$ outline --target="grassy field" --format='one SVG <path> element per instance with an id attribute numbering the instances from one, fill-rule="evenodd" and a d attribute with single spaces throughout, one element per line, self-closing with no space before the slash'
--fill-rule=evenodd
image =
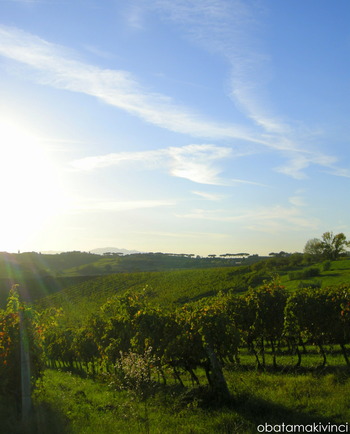
<path id="1" fill-rule="evenodd" d="M 119 295 L 128 290 L 145 292 L 152 303 L 163 306 L 171 307 L 214 295 L 221 291 L 237 290 L 242 291 L 245 287 L 241 280 L 240 268 L 222 268 L 191 270 L 182 270 L 158 272 L 121 273 L 103 276 L 72 286 L 38 301 L 36 305 L 40 309 L 52 306 L 57 307 L 63 307 L 68 316 L 79 322 L 80 314 L 84 317 L 96 311 L 108 298 Z"/>
<path id="2" fill-rule="evenodd" d="M 319 284 L 323 287 L 337 285 L 343 283 L 350 283 L 350 259 L 345 258 L 340 260 L 330 262 L 330 269 L 325 271 L 323 269 L 323 263 L 315 264 L 315 268 L 316 267 L 320 269 L 320 275 L 312 278 L 308 278 L 299 280 L 290 280 L 288 270 L 281 274 L 281 279 L 282 283 L 287 287 L 285 288 L 292 290 L 297 288 L 301 280 L 306 285 L 311 284 Z M 303 268 L 306 269 L 307 267 Z"/>
<path id="3" fill-rule="evenodd" d="M 163 306 L 172 307 L 214 295 L 221 291 L 232 291 L 239 293 L 246 291 L 251 286 L 256 286 L 276 273 L 280 274 L 281 282 L 288 290 L 292 291 L 299 287 L 301 280 L 305 286 L 319 283 L 322 287 L 350 282 L 350 259 L 331 261 L 329 270 L 323 271 L 323 263 L 312 265 L 320 270 L 320 274 L 314 278 L 291 280 L 289 276 L 289 270 L 271 268 L 255 271 L 247 267 L 232 267 L 190 270 L 181 270 L 157 272 L 120 273 L 92 278 L 64 289 L 39 300 L 35 305 L 40 309 L 52 306 L 57 307 L 63 307 L 72 321 L 80 321 L 80 316 L 85 316 L 94 312 L 109 298 L 129 290 L 138 292 L 146 290 L 147 296 L 152 303 Z M 308 270 L 309 266 L 298 267 L 298 271 Z"/>
<path id="4" fill-rule="evenodd" d="M 186 373 L 182 373 L 185 387 L 181 387 L 174 379 L 169 371 L 167 385 L 156 383 L 147 397 L 134 390 L 119 390 L 110 378 L 104 375 L 94 379 L 71 372 L 46 370 L 34 394 L 34 409 L 29 419 L 18 421 L 18 412 L 9 400 L 0 399 L 0 414 L 3 433 L 33 434 L 128 433 L 256 433 L 259 424 L 341 424 L 350 421 L 350 372 L 337 348 L 329 348 L 326 367 L 321 369 L 322 357 L 313 347 L 309 347 L 307 354 L 303 356 L 301 368 L 295 369 L 296 357 L 279 355 L 277 359 L 278 369 L 272 370 L 272 355 L 266 354 L 266 370 L 262 372 L 256 370 L 254 357 L 243 349 L 240 355 L 240 366 L 227 365 L 224 371 L 233 400 L 220 405 L 213 398 L 203 373 L 199 368 L 196 372 L 202 386 L 194 386 Z M 225 268 L 155 272 L 121 273 L 94 278 L 65 289 L 40 301 L 37 306 L 41 308 L 50 306 L 63 307 L 68 321 L 75 325 L 99 308 L 109 297 L 128 291 L 145 291 L 150 302 L 170 308 L 224 291 L 245 292 L 249 279 L 279 272 L 282 282 L 290 292 L 300 286 L 300 279 L 290 279 L 289 269 L 249 269 L 237 267 Z M 330 262 L 325 268 L 323 263 L 311 265 L 321 270 L 318 275 L 304 281 L 311 283 L 319 282 L 323 286 L 350 282 L 350 259 Z M 297 266 L 292 271 L 304 272 L 308 267 Z"/>
<path id="5" fill-rule="evenodd" d="M 305 369 L 303 373 L 294 373 L 287 371 L 261 373 L 251 369 L 226 368 L 225 373 L 233 400 L 225 405 L 219 405 L 211 399 L 210 392 L 202 387 L 192 388 L 189 379 L 184 389 L 174 383 L 156 386 L 147 399 L 139 399 L 133 391 L 116 391 L 106 382 L 96 381 L 67 372 L 47 370 L 35 394 L 35 406 L 31 419 L 22 424 L 2 412 L 2 421 L 8 433 L 21 433 L 25 434 L 40 433 L 105 434 L 116 433 L 120 434 L 149 433 L 182 433 L 186 434 L 203 433 L 213 434 L 246 433 L 256 433 L 258 425 L 266 423 L 271 424 L 341 424 L 350 421 L 350 373 L 343 368 L 335 366 L 321 371 Z M 197 372 L 200 379 L 204 382 L 203 373 Z M 315 361 L 311 358 L 306 364 L 312 365 Z"/>

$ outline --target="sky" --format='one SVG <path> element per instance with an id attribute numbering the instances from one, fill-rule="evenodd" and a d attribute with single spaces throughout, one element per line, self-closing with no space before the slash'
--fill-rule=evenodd
<path id="1" fill-rule="evenodd" d="M 302 252 L 307 239 L 320 238 L 325 231 L 344 232 L 349 239 L 350 127 L 350 3 L 346 0 L 283 0 L 37 0 L 0 0 L 0 183 L 2 203 L 0 218 L 0 251 L 89 251 L 96 248 L 115 247 L 148 252 L 186 253 L 202 255 L 244 252 L 264 255 L 274 251 Z"/>

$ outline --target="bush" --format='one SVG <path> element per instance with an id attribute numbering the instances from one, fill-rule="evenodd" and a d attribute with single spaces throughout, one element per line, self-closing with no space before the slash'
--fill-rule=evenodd
<path id="1" fill-rule="evenodd" d="M 319 276 L 320 274 L 320 269 L 317 267 L 311 267 L 304 269 L 304 270 L 292 272 L 289 273 L 288 276 L 290 280 L 296 280 L 307 279 L 313 277 Z"/>
<path id="2" fill-rule="evenodd" d="M 121 357 L 117 362 L 115 368 L 114 381 L 112 381 L 111 386 L 113 384 L 117 390 L 127 390 L 135 392 L 137 396 L 143 399 L 147 397 L 154 388 L 156 383 L 152 378 L 152 372 L 157 372 L 157 367 L 159 364 L 159 360 L 156 356 L 152 354 L 152 348 L 150 347 L 142 354 L 135 353 L 130 350 L 128 353 L 121 353 Z"/>
<path id="3" fill-rule="evenodd" d="M 306 282 L 300 281 L 298 288 L 304 289 L 308 288 L 313 289 L 317 289 L 321 288 L 322 284 L 322 283 L 319 279 L 318 281 L 310 282 Z"/>
<path id="4" fill-rule="evenodd" d="M 323 271 L 329 271 L 331 268 L 331 261 L 329 260 L 327 260 L 323 262 L 322 267 Z"/>

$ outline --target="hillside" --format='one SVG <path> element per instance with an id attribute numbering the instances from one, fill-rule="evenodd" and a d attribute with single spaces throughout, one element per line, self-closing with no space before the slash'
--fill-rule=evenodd
<path id="1" fill-rule="evenodd" d="M 19 284 L 22 296 L 27 302 L 45 298 L 41 305 L 54 305 L 58 307 L 62 303 L 84 304 L 89 311 L 112 295 L 129 289 L 140 290 L 146 287 L 156 303 L 164 304 L 183 303 L 231 289 L 237 291 L 244 291 L 250 287 L 256 287 L 277 272 L 287 289 L 293 290 L 300 286 L 326 286 L 350 281 L 350 258 L 345 257 L 338 260 L 313 263 L 310 258 L 301 254 L 274 257 L 264 260 L 259 256 L 239 257 L 235 256 L 202 258 L 191 255 L 174 255 L 158 253 L 122 255 L 113 253 L 100 255 L 83 252 L 69 252 L 51 255 L 32 252 L 19 254 L 0 253 L 0 307 L 4 305 L 9 290 L 12 284 Z"/>
<path id="2" fill-rule="evenodd" d="M 44 254 L 33 252 L 11 254 L 4 252 L 0 252 L 0 307 L 4 307 L 9 290 L 13 284 L 20 284 L 22 295 L 26 301 L 33 301 L 51 294 L 78 283 L 93 279 L 99 276 L 106 276 L 117 273 L 126 273 L 160 271 L 202 269 L 221 267 L 236 267 L 243 263 L 248 265 L 263 259 L 256 255 L 245 257 L 236 256 L 210 257 L 203 258 L 190 255 L 180 255 L 157 253 L 142 254 L 138 253 L 126 255 L 115 253 L 110 253 L 102 255 L 84 252 L 74 251 L 54 254 Z"/>
<path id="3" fill-rule="evenodd" d="M 55 307 L 63 307 L 69 318 L 76 320 L 81 316 L 94 312 L 109 298 L 115 295 L 119 295 L 129 290 L 144 293 L 153 303 L 166 307 L 175 306 L 215 295 L 221 291 L 245 292 L 249 287 L 257 287 L 277 273 L 280 277 L 282 283 L 290 292 L 301 286 L 328 286 L 350 282 L 350 258 L 345 258 L 341 260 L 324 263 L 310 265 L 286 266 L 285 261 L 268 260 L 249 266 L 155 272 L 118 273 L 105 276 L 96 277 L 65 289 L 42 299 L 37 302 L 38 308 Z M 310 270 L 317 271 L 316 276 L 309 278 Z"/>
<path id="4" fill-rule="evenodd" d="M 74 251 L 55 254 L 43 254 L 35 252 L 15 253 L 0 252 L 0 278 L 19 279 L 31 278 L 36 276 L 51 275 L 55 276 L 64 275 L 67 268 L 77 267 L 90 264 L 97 261 L 102 257 L 100 255 L 84 252 Z"/>
<path id="5" fill-rule="evenodd" d="M 64 270 L 65 275 L 100 275 L 113 273 L 126 272 L 164 271 L 168 270 L 191 269 L 222 267 L 231 267 L 243 264 L 248 265 L 254 263 L 264 258 L 256 255 L 248 256 L 228 256 L 216 257 L 214 254 L 209 257 L 201 257 L 192 255 L 182 254 L 148 253 L 138 253 L 126 255 L 121 255 L 117 253 L 108 253 L 101 256 L 95 261 L 86 265 L 76 266 Z"/>
<path id="6" fill-rule="evenodd" d="M 53 254 L 43 254 L 35 252 L 29 252 L 13 254 L 5 252 L 0 252 L 0 278 L 17 279 L 22 279 L 48 275 L 59 276 L 102 275 L 119 272 L 154 271 L 159 271 L 177 269 L 211 268 L 216 267 L 235 266 L 243 264 L 252 264 L 264 258 L 257 255 L 239 254 L 210 255 L 206 257 L 201 257 L 189 254 L 143 253 L 126 254 L 109 252 L 102 255 L 89 252 L 72 251 Z"/>
<path id="7" fill-rule="evenodd" d="M 17 284 L 19 288 L 19 292 L 23 300 L 29 303 L 60 291 L 64 289 L 75 285 L 79 283 L 88 281 L 94 279 L 94 276 L 82 276 L 60 277 L 55 277 L 48 275 L 37 275 L 32 277 L 6 278 L 0 278 L 0 307 L 4 309 L 10 288 L 15 284 Z"/>
<path id="8" fill-rule="evenodd" d="M 76 318 L 93 312 L 109 298 L 117 294 L 119 295 L 129 290 L 139 292 L 141 291 L 155 303 L 164 306 L 168 306 L 181 304 L 217 294 L 220 291 L 227 291 L 232 290 L 241 291 L 246 288 L 246 272 L 245 267 L 235 268 L 220 268 L 197 270 L 182 270 L 159 272 L 149 272 L 121 273 L 98 277 L 75 285 L 37 301 L 36 305 L 40 308 L 53 307 L 63 307 L 65 312 L 69 312 L 68 317 Z"/>

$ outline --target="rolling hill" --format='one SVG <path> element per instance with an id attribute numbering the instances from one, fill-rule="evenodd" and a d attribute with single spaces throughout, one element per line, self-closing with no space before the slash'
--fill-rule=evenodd
<path id="1" fill-rule="evenodd" d="M 37 301 L 37 307 L 41 309 L 49 307 L 63 308 L 71 319 L 78 320 L 80 315 L 92 314 L 97 309 L 109 298 L 130 291 L 143 293 L 152 303 L 166 308 L 187 303 L 215 295 L 221 292 L 233 291 L 237 293 L 243 293 L 250 287 L 257 287 L 277 273 L 280 277 L 281 282 L 288 290 L 292 291 L 301 286 L 329 286 L 350 282 L 350 258 L 346 258 L 337 261 L 333 261 L 325 268 L 323 263 L 316 264 L 311 268 L 319 270 L 315 277 L 291 279 L 297 271 L 300 277 L 309 275 L 310 266 L 288 267 L 284 265 L 270 267 L 274 262 L 269 260 L 260 262 L 251 266 L 230 267 L 203 269 L 148 272 L 120 273 L 103 276 L 95 277 L 64 289 Z"/>

